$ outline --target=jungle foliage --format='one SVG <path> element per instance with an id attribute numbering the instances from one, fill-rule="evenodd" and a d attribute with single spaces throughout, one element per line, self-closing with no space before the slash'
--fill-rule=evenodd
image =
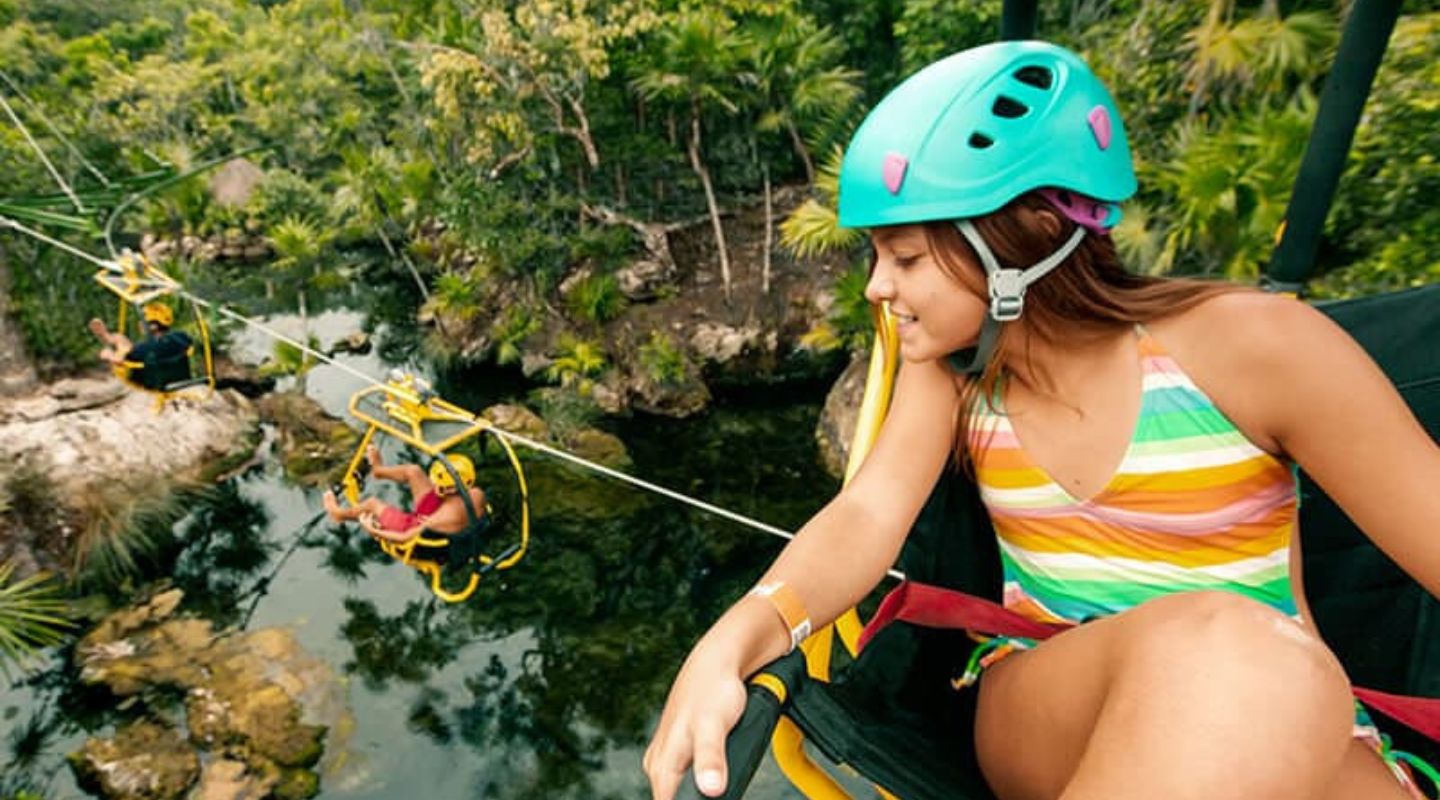
<path id="1" fill-rule="evenodd" d="M 276 257 L 266 279 L 292 286 L 336 280 L 337 251 L 367 248 L 417 286 L 438 319 L 502 333 L 498 356 L 509 359 L 529 320 L 560 307 L 595 325 L 621 311 L 609 274 L 639 247 L 627 228 L 595 222 L 597 207 L 652 223 L 709 217 L 727 287 L 731 270 L 722 213 L 758 203 L 769 186 L 803 185 L 811 194 L 785 226 L 782 245 L 797 257 L 860 245 L 833 225 L 834 155 L 871 103 L 900 78 L 944 53 L 994 38 L 1001 0 L 958 4 L 927 0 L 483 0 L 476 2 L 158 0 L 144 4 L 64 0 L 3 0 L 0 4 L 0 92 L 81 198 L 136 175 L 185 168 L 249 148 L 262 177 L 245 202 L 221 202 L 201 174 L 149 196 L 117 219 L 119 231 L 169 237 L 263 237 Z M 1253 279 L 1266 262 L 1349 3 L 1312 0 L 1047 0 L 1041 3 L 1041 34 L 1084 53 L 1113 88 L 1127 117 L 1144 187 L 1116 235 L 1122 250 L 1139 270 Z M 1381 70 L 1321 251 L 1322 293 L 1355 294 L 1435 280 L 1440 171 L 1435 162 L 1440 115 L 1434 53 L 1440 4 L 1411 0 Z M 12 308 L 38 357 L 61 365 L 89 356 L 78 322 L 94 312 L 84 264 L 8 235 L 0 239 L 15 270 Z M 43 199 L 47 210 L 100 228 L 115 202 L 73 207 L 16 126 L 0 123 L 1 202 Z M 483 296 L 498 277 L 529 283 L 524 310 L 497 308 Z M 569 299 L 557 294 L 564 275 L 588 266 L 597 277 Z M 69 240 L 95 250 L 99 241 L 73 232 Z"/>

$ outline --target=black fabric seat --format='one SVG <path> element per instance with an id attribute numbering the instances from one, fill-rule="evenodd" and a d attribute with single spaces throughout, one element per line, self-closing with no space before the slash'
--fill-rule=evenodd
<path id="1" fill-rule="evenodd" d="M 190 338 L 182 332 L 171 331 L 156 339 L 140 343 L 131 352 L 129 358 L 136 360 L 142 365 L 137 380 L 144 388 L 157 391 L 172 391 L 207 382 L 206 379 L 193 379 L 190 362 L 192 346 Z"/>

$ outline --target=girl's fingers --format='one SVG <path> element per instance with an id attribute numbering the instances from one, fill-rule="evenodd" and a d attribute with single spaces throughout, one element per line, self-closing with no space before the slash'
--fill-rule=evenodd
<path id="1" fill-rule="evenodd" d="M 668 741 L 647 755 L 648 763 L 646 769 L 650 782 L 653 800 L 672 800 L 690 761 L 690 753 L 682 743 Z"/>
<path id="2" fill-rule="evenodd" d="M 694 728 L 694 745 L 693 756 L 695 767 L 695 778 L 698 789 L 707 796 L 717 796 L 723 792 L 727 784 L 727 765 L 725 759 L 725 742 L 728 731 L 717 716 L 709 716 L 696 721 Z"/>

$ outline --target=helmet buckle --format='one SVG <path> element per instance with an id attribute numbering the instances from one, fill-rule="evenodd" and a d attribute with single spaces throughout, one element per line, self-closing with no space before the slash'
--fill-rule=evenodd
<path id="1" fill-rule="evenodd" d="M 1022 270 L 1001 268 L 996 270 L 989 276 L 990 312 L 992 318 L 1002 322 L 1014 321 L 1022 315 L 1025 289 L 1027 284 Z"/>

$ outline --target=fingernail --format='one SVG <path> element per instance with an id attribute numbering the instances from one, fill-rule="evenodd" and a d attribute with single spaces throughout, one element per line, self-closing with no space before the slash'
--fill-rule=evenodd
<path id="1" fill-rule="evenodd" d="M 708 770 L 701 773 L 698 777 L 698 785 L 703 791 L 710 792 L 717 792 L 724 789 L 724 785 L 723 778 L 719 772 L 714 770 Z"/>

